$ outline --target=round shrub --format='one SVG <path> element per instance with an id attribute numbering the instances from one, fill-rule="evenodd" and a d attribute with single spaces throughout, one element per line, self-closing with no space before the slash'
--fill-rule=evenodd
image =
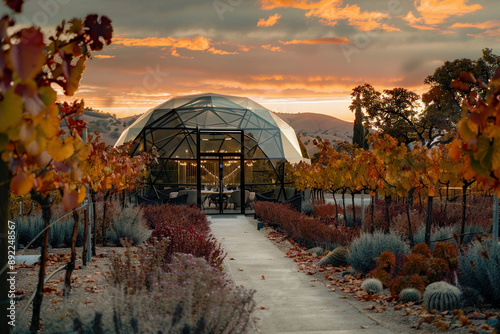
<path id="1" fill-rule="evenodd" d="M 354 240 L 349 248 L 349 255 L 347 260 L 355 270 L 366 274 L 375 268 L 376 259 L 385 251 L 391 251 L 394 255 L 403 254 L 409 254 L 409 246 L 405 243 L 400 235 L 394 233 L 386 234 L 379 232 L 372 234 L 363 234 Z"/>
<path id="2" fill-rule="evenodd" d="M 424 255 L 418 254 L 408 254 L 410 255 L 406 256 L 405 261 L 403 267 L 403 273 L 406 275 L 410 275 L 417 274 L 421 275 L 426 274 L 428 266 L 427 264 L 427 260 Z"/>
<path id="3" fill-rule="evenodd" d="M 361 286 L 364 290 L 368 292 L 368 294 L 377 294 L 383 290 L 383 286 L 382 282 L 378 279 L 374 278 L 369 278 L 364 280 Z"/>
<path id="4" fill-rule="evenodd" d="M 450 269 L 453 270 L 457 269 L 458 263 L 458 253 L 455 247 L 452 243 L 448 242 L 437 242 L 435 245 L 432 253 L 433 257 L 443 259 L 447 261 Z"/>
<path id="5" fill-rule="evenodd" d="M 415 274 L 410 276 L 402 276 L 397 278 L 393 280 L 390 286 L 391 288 L 391 296 L 398 296 L 403 289 L 408 288 L 414 288 L 423 293 L 425 289 L 425 280 L 420 276 Z"/>
<path id="6" fill-rule="evenodd" d="M 404 302 L 416 302 L 420 301 L 421 297 L 421 295 L 420 291 L 414 288 L 406 288 L 402 290 L 399 295 L 401 301 Z"/>
<path id="7" fill-rule="evenodd" d="M 426 258 L 430 258 L 432 256 L 431 253 L 429 246 L 425 243 L 419 243 L 414 246 L 411 251 L 413 255 L 414 254 L 420 254 L 426 257 Z"/>
<path id="8" fill-rule="evenodd" d="M 390 273 L 395 266 L 396 264 L 396 258 L 394 254 L 390 251 L 385 251 L 380 254 L 380 255 L 377 260 L 376 264 L 376 268 L 378 269 L 382 269 Z"/>

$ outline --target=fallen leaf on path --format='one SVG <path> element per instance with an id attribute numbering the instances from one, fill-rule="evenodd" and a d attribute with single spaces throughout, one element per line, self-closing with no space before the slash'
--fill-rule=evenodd
<path id="1" fill-rule="evenodd" d="M 258 307 L 261 309 L 267 309 L 265 308 L 267 307 L 263 306 Z"/>
<path id="2" fill-rule="evenodd" d="M 244 271 L 244 269 L 242 268 L 238 268 L 239 271 Z"/>
<path id="3" fill-rule="evenodd" d="M 265 276 L 263 275 L 261 275 L 262 279 L 265 280 Z"/>
<path id="4" fill-rule="evenodd" d="M 436 328 L 437 328 L 441 330 L 446 330 L 450 327 L 451 323 L 452 322 L 444 320 L 440 320 L 435 324 Z"/>
<path id="5" fill-rule="evenodd" d="M 368 329 L 371 327 L 369 326 L 359 326 L 363 329 Z"/>
<path id="6" fill-rule="evenodd" d="M 229 260 L 234 260 L 236 259 L 231 257 Z"/>

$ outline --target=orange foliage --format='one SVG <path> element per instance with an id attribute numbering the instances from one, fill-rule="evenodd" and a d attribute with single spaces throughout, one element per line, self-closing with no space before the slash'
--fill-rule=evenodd
<path id="1" fill-rule="evenodd" d="M 419 243 L 413 247 L 412 252 L 414 254 L 420 254 L 427 258 L 429 258 L 432 256 L 431 253 L 429 246 L 425 243 Z"/>
<path id="2" fill-rule="evenodd" d="M 409 276 L 399 277 L 393 280 L 390 288 L 392 296 L 398 296 L 401 291 L 406 288 L 414 288 L 418 290 L 423 294 L 425 287 L 425 283 L 424 279 L 420 276 L 416 274 Z"/>
<path id="3" fill-rule="evenodd" d="M 387 271 L 385 272 L 390 272 L 394 269 L 396 262 L 396 258 L 394 254 L 390 251 L 383 251 L 385 252 L 381 253 L 377 260 L 376 264 L 376 268 L 379 269 Z"/>
<path id="4" fill-rule="evenodd" d="M 426 257 L 424 255 L 420 254 L 408 254 L 410 255 L 406 256 L 405 261 L 403 267 L 403 273 L 406 275 L 415 275 L 413 274 L 421 275 L 426 274 L 428 266 Z"/>
<path id="5" fill-rule="evenodd" d="M 435 258 L 439 258 L 443 259 L 447 261 L 450 269 L 452 270 L 456 270 L 458 265 L 458 253 L 456 248 L 452 243 L 448 242 L 437 242 L 435 246 L 434 247 L 432 254 Z"/>

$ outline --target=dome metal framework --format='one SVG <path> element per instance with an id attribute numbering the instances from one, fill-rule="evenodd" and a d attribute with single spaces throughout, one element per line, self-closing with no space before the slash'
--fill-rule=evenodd
<path id="1" fill-rule="evenodd" d="M 147 181 L 149 196 L 160 196 L 162 191 L 170 187 L 190 187 L 198 190 L 210 188 L 243 188 L 258 192 L 263 192 L 277 186 L 283 188 L 287 182 L 285 171 L 285 164 L 308 160 L 307 152 L 292 128 L 273 112 L 248 98 L 208 93 L 202 94 L 174 97 L 147 112 L 140 117 L 121 134 L 115 146 L 131 140 L 135 143 L 133 154 L 151 150 L 155 148 L 159 156 L 159 164 L 150 166 L 150 174 Z"/>

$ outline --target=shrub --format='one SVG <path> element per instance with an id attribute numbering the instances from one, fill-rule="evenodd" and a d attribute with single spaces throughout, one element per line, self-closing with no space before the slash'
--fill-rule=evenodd
<path id="1" fill-rule="evenodd" d="M 452 243 L 448 242 L 437 242 L 434 247 L 432 254 L 435 258 L 439 258 L 443 259 L 447 261 L 448 265 L 451 270 L 455 270 L 457 268 L 458 262 L 458 253 L 455 247 Z"/>
<path id="2" fill-rule="evenodd" d="M 255 204 L 255 213 L 265 222 L 272 226 L 283 230 L 287 232 L 289 237 L 307 247 L 311 247 L 318 246 L 331 249 L 339 245 L 344 246 L 349 245 L 351 241 L 359 235 L 359 230 L 329 226 L 323 223 L 319 219 L 310 218 L 291 209 L 289 205 L 279 204 L 281 203 L 264 202 L 260 201 Z"/>
<path id="3" fill-rule="evenodd" d="M 255 306 L 253 296 L 255 291 L 235 286 L 218 270 L 210 266 L 202 259 L 186 255 L 177 254 L 173 256 L 172 262 L 162 273 L 151 286 L 149 290 L 144 289 L 139 293 L 130 294 L 121 283 L 109 288 L 109 295 L 100 302 L 91 313 L 84 314 L 77 311 L 72 313 L 71 318 L 63 315 L 57 317 L 57 323 L 44 321 L 44 326 L 49 332 L 72 333 L 137 333 L 141 332 L 156 333 L 241 333 L 245 331 Z M 64 313 L 69 312 L 65 308 Z"/>
<path id="4" fill-rule="evenodd" d="M 431 231 L 431 249 L 433 249 L 435 244 L 440 240 L 449 240 L 452 244 L 456 244 L 455 236 L 457 238 L 460 232 L 460 228 L 459 224 L 454 226 L 441 227 L 433 228 Z M 466 226 L 465 230 L 464 243 L 465 244 L 472 242 L 477 234 L 485 234 L 486 230 L 478 225 L 474 225 L 470 226 Z M 425 227 L 420 228 L 414 235 L 414 243 L 425 243 Z"/>
<path id="5" fill-rule="evenodd" d="M 409 254 L 405 259 L 403 267 L 403 274 L 406 275 L 411 275 L 415 274 L 420 275 L 425 275 L 427 272 L 428 265 L 427 260 L 424 255 L 418 254 Z"/>
<path id="6" fill-rule="evenodd" d="M 370 271 L 370 276 L 374 278 L 376 278 L 380 280 L 384 286 L 389 287 L 392 279 L 391 273 L 390 275 L 386 270 L 378 268 L 371 272 Z"/>
<path id="7" fill-rule="evenodd" d="M 161 229 L 165 226 L 173 227 L 174 226 L 186 229 L 192 229 L 200 235 L 204 236 L 208 235 L 210 231 L 209 224 L 205 214 L 195 207 L 190 205 L 175 206 L 177 205 L 164 204 L 160 206 L 150 205 L 144 206 L 144 218 L 151 229 Z"/>
<path id="8" fill-rule="evenodd" d="M 142 210 L 137 207 L 127 207 L 116 216 L 111 218 L 111 222 L 109 231 L 107 234 L 108 239 L 115 245 L 120 245 L 123 240 L 128 240 L 131 245 L 138 245 L 146 241 L 151 234 L 151 231 L 146 227 L 145 222 L 142 216 Z"/>
<path id="9" fill-rule="evenodd" d="M 204 236 L 199 234 L 192 228 L 186 229 L 176 226 L 164 226 L 162 228 L 158 228 L 153 231 L 152 236 L 160 240 L 164 239 L 169 240 L 165 255 L 166 262 L 169 263 L 174 253 L 190 254 L 196 257 L 204 258 L 207 262 L 215 267 L 222 268 L 223 261 L 226 255 L 221 246 L 212 235 Z"/>
<path id="10" fill-rule="evenodd" d="M 419 243 L 414 246 L 411 251 L 414 254 L 420 254 L 427 258 L 430 258 L 432 255 L 429 246 L 425 243 Z"/>
<path id="11" fill-rule="evenodd" d="M 380 255 L 377 260 L 376 264 L 376 268 L 385 270 L 387 272 L 392 272 L 396 264 L 396 256 L 390 251 L 385 251 L 380 254 Z"/>
<path id="12" fill-rule="evenodd" d="M 432 259 L 428 259 L 428 265 L 427 280 L 430 284 L 431 283 L 443 280 L 447 275 L 450 271 L 450 269 L 447 261 L 443 259 L 439 258 L 430 258 Z"/>
<path id="13" fill-rule="evenodd" d="M 408 276 L 400 276 L 393 280 L 390 285 L 391 291 L 391 296 L 398 296 L 402 290 L 408 288 L 412 288 L 416 289 L 422 293 L 424 292 L 425 288 L 425 280 L 420 276 L 415 274 Z"/>
<path id="14" fill-rule="evenodd" d="M 337 212 L 334 204 L 328 203 L 326 204 L 317 204 L 313 206 L 313 213 L 314 217 L 319 218 L 328 219 L 335 218 L 336 214 L 336 213 L 341 214 L 343 213 L 341 208 L 338 204 L 337 207 Z"/>
<path id="15" fill-rule="evenodd" d="M 52 247 L 69 247 L 71 244 L 73 234 L 74 224 L 72 214 L 64 213 L 59 209 L 54 210 L 49 232 L 49 245 Z M 27 217 L 18 217 L 16 220 L 17 244 L 27 246 L 34 238 L 35 240 L 30 246 L 34 248 L 39 247 L 41 244 L 43 234 L 36 238 L 39 233 L 44 229 L 44 222 L 41 213 L 38 213 Z M 81 217 L 84 215 L 80 215 L 80 220 L 78 228 L 76 246 L 83 246 L 83 225 Z"/>
<path id="16" fill-rule="evenodd" d="M 378 279 L 374 278 L 369 278 L 364 280 L 361 286 L 361 287 L 371 295 L 373 294 L 377 294 L 383 290 L 383 286 L 382 282 Z"/>
<path id="17" fill-rule="evenodd" d="M 377 232 L 373 234 L 363 234 L 358 238 L 354 240 L 349 248 L 348 262 L 352 265 L 353 269 L 366 274 L 375 268 L 375 263 L 377 256 L 378 258 L 383 251 L 390 251 L 396 254 L 407 254 L 409 251 L 409 246 L 402 240 L 401 236 L 393 233 L 389 234 L 385 234 L 381 232 Z"/>
<path id="18" fill-rule="evenodd" d="M 406 288 L 402 290 L 399 295 L 401 301 L 404 302 L 416 302 L 420 301 L 421 297 L 421 295 L 420 291 L 414 288 Z"/>
<path id="19" fill-rule="evenodd" d="M 462 303 L 462 292 L 456 287 L 448 283 L 443 281 L 439 281 L 431 284 L 427 286 L 423 295 L 424 305 L 427 310 L 437 310 L 441 312 L 448 310 L 452 310 L 459 309 Z"/>
<path id="20" fill-rule="evenodd" d="M 331 264 L 334 267 L 346 266 L 348 263 L 347 261 L 348 251 L 346 248 L 342 247 L 337 247 L 320 260 L 318 264 L 320 266 Z"/>
<path id="21" fill-rule="evenodd" d="M 500 305 L 500 246 L 494 252 L 491 247 L 491 239 L 483 244 L 479 242 L 475 241 L 467 251 L 459 256 L 459 281 L 462 286 L 477 289 L 484 298 L 495 305 Z"/>

